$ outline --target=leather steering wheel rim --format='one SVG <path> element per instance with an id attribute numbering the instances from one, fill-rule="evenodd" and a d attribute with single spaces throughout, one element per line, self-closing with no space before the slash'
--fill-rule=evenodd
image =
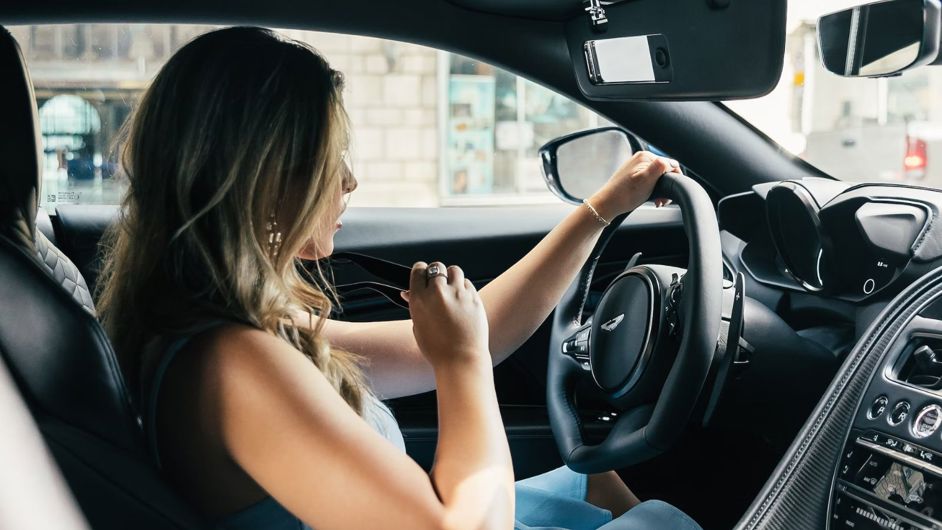
<path id="1" fill-rule="evenodd" d="M 684 315 L 678 352 L 653 409 L 649 407 L 636 407 L 622 413 L 604 441 L 593 446 L 584 442 L 579 414 L 573 402 L 575 385 L 585 372 L 574 359 L 562 353 L 560 345 L 580 327 L 585 300 L 595 267 L 610 238 L 626 215 L 616 218 L 603 233 L 577 278 L 564 295 L 554 313 L 547 373 L 547 404 L 551 427 L 562 459 L 574 472 L 597 473 L 631 465 L 648 459 L 664 451 L 680 438 L 692 415 L 713 362 L 721 319 L 723 278 L 721 249 L 718 225 L 712 201 L 703 188 L 690 178 L 679 174 L 667 173 L 660 178 L 652 196 L 670 199 L 680 207 L 689 246 L 689 260 L 679 309 Z"/>

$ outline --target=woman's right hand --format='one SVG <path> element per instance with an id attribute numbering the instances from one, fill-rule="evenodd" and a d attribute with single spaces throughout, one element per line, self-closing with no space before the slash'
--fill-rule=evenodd
<path id="1" fill-rule="evenodd" d="M 445 267 L 441 262 L 428 263 L 418 262 L 413 265 L 410 280 L 410 290 L 402 295 L 408 301 L 413 324 L 413 332 L 420 350 L 434 368 L 438 368 L 452 363 L 491 362 L 488 344 L 488 324 L 483 304 L 473 284 L 465 278 L 462 270 L 456 266 Z M 427 277 L 427 268 L 434 265 L 447 272 L 447 276 Z"/>

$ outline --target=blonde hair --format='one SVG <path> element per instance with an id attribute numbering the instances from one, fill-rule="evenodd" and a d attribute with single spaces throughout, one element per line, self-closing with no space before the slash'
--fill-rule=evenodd
<path id="1" fill-rule="evenodd" d="M 311 276 L 295 257 L 319 227 L 333 225 L 333 201 L 348 169 L 342 158 L 350 126 L 341 101 L 342 79 L 313 48 L 265 29 L 239 27 L 215 31 L 196 38 L 171 57 L 142 97 L 129 123 L 121 161 L 129 182 L 119 221 L 107 237 L 98 304 L 124 370 L 133 388 L 139 388 L 140 356 L 147 342 L 159 336 L 191 333 L 214 318 L 238 321 L 283 338 L 311 359 L 353 409 L 360 413 L 367 390 L 356 356 L 330 347 L 320 334 L 332 306 L 329 283 L 318 265 Z M 311 328 L 294 327 L 289 320 L 302 311 L 314 315 Z M 282 236 L 280 247 L 272 253 L 268 224 L 274 219 Z"/>

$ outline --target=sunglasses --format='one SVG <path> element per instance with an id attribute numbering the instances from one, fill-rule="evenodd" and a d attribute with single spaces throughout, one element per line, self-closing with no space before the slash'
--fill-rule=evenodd
<path id="1" fill-rule="evenodd" d="M 339 285 L 335 286 L 335 290 L 342 295 L 365 290 L 376 292 L 397 306 L 408 309 L 408 303 L 402 299 L 400 293 L 409 289 L 411 274 L 411 267 L 390 261 L 362 254 L 350 252 L 338 252 L 330 256 L 331 263 L 354 264 L 383 281 L 362 281 Z"/>

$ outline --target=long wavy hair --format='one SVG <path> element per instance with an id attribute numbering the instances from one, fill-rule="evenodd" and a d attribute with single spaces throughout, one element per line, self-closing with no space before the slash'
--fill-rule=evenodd
<path id="1" fill-rule="evenodd" d="M 108 235 L 97 304 L 131 387 L 139 389 L 142 351 L 154 338 L 191 333 L 215 319 L 238 321 L 283 338 L 311 359 L 353 409 L 360 413 L 367 390 L 357 356 L 330 347 L 320 334 L 335 298 L 319 266 L 309 273 L 295 257 L 321 227 L 334 225 L 335 199 L 349 168 L 343 160 L 350 125 L 341 101 L 342 78 L 312 47 L 261 28 L 236 27 L 206 33 L 187 44 L 167 62 L 143 96 L 129 121 L 120 159 L 129 182 L 119 221 Z M 290 320 L 303 312 L 313 315 L 310 327 L 295 327 Z M 271 245 L 273 220 L 282 234 L 280 245 Z"/>

